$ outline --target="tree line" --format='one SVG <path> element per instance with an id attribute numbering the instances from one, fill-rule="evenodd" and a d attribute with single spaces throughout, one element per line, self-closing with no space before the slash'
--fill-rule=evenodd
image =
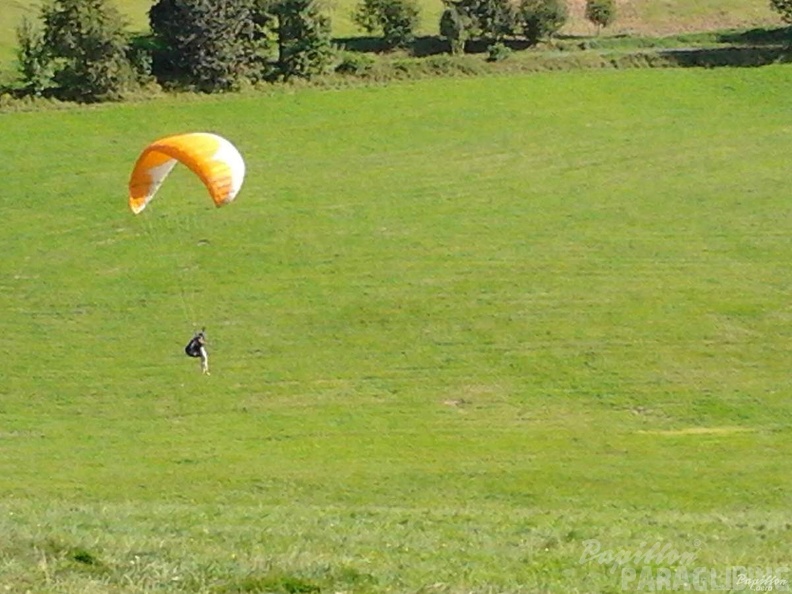
<path id="1" fill-rule="evenodd" d="M 318 0 L 157 0 L 148 12 L 150 34 L 132 36 L 125 31 L 126 22 L 111 0 L 50 0 L 41 7 L 37 19 L 24 18 L 17 29 L 18 94 L 81 102 L 116 101 L 147 87 L 183 88 L 203 92 L 220 92 L 234 90 L 245 84 L 296 77 L 310 78 L 329 69 L 337 53 L 331 35 L 330 17 L 322 11 Z M 510 36 L 523 36 L 532 44 L 557 32 L 567 20 L 566 0 L 473 0 L 443 0 L 444 8 L 438 31 L 452 53 L 463 53 L 467 41 L 483 39 L 496 43 Z M 380 38 L 383 49 L 411 48 L 421 14 L 416 0 L 359 0 L 352 18 L 361 29 Z M 604 27 L 614 18 L 614 0 L 587 0 L 587 17 Z"/>
<path id="2" fill-rule="evenodd" d="M 150 35 L 130 35 L 125 32 L 125 20 L 110 0 L 50 0 L 41 7 L 38 22 L 25 18 L 17 29 L 17 59 L 21 94 L 84 102 L 116 100 L 149 85 L 186 88 L 206 92 L 233 90 L 244 81 L 255 82 L 269 78 L 312 75 L 325 67 L 333 53 L 329 18 L 320 11 L 315 0 L 158 0 L 149 11 Z"/>
<path id="3" fill-rule="evenodd" d="M 245 84 L 298 77 L 309 78 L 327 70 L 335 58 L 330 19 L 320 8 L 319 0 L 157 0 L 148 12 L 150 34 L 132 36 L 125 31 L 126 22 L 110 0 L 49 0 L 41 7 L 37 19 L 24 18 L 17 29 L 18 95 L 48 97 L 69 101 L 92 102 L 118 100 L 147 87 L 181 88 L 204 92 L 232 91 Z M 534 45 L 558 32 L 568 19 L 566 0 L 442 0 L 444 7 L 437 29 L 452 54 L 463 53 L 469 41 L 484 40 L 497 49 L 506 38 L 520 37 Z M 417 0 L 360 0 L 353 15 L 354 22 L 369 34 L 379 36 L 384 49 L 411 48 L 421 16 Z M 615 0 L 586 0 L 586 17 L 599 28 L 607 26 L 615 19 Z M 771 6 L 792 23 L 792 0 L 770 0 Z"/>

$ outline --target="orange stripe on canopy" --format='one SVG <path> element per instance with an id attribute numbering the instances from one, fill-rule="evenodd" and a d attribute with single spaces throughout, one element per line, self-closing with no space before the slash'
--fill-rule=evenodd
<path id="1" fill-rule="evenodd" d="M 138 158 L 131 174 L 129 184 L 129 206 L 135 214 L 140 213 L 153 198 L 160 186 L 177 162 L 184 164 L 199 177 L 207 189 L 216 206 L 221 206 L 234 200 L 242 185 L 245 173 L 245 164 L 238 150 L 227 140 L 217 135 L 209 133 L 188 133 L 159 139 L 145 148 Z"/>

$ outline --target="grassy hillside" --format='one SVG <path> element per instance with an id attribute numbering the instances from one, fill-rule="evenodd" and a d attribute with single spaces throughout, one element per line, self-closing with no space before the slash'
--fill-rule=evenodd
<path id="1" fill-rule="evenodd" d="M 629 0 L 620 2 L 618 22 L 608 31 L 613 34 L 630 33 L 662 35 L 683 32 L 772 25 L 777 26 L 780 22 L 778 16 L 770 9 L 768 0 L 668 0 L 661 2 L 654 0 Z M 13 49 L 16 45 L 15 30 L 23 15 L 36 16 L 37 1 L 4 0 L 3 9 L 0 13 L 0 63 L 9 62 L 13 59 Z M 330 0 L 326 5 L 332 16 L 335 35 L 341 37 L 361 35 L 350 17 L 357 0 Z M 127 17 L 132 31 L 146 30 L 148 24 L 147 12 L 153 0 L 117 0 L 116 4 Z M 434 36 L 437 32 L 437 25 L 442 8 L 441 0 L 419 0 L 422 12 L 421 33 Z M 595 32 L 584 17 L 585 2 L 581 0 L 569 0 L 571 18 L 566 33 L 589 35 Z"/>
<path id="2" fill-rule="evenodd" d="M 611 565 L 584 555 L 588 541 L 597 540 L 604 551 L 641 551 L 659 542 L 696 558 L 685 566 L 725 571 L 732 566 L 776 568 L 788 562 L 790 457 L 789 288 L 792 283 L 788 181 L 790 68 L 599 72 L 435 81 L 389 86 L 3 115 L 0 289 L 3 377 L 0 387 L 0 585 L 12 591 L 61 592 L 519 592 L 621 592 L 641 562 Z M 216 130 L 234 141 L 246 157 L 249 177 L 237 203 L 216 211 L 193 176 L 177 169 L 141 217 L 126 211 L 124 184 L 144 143 L 173 131 Z M 207 325 L 214 375 L 205 378 L 181 350 L 194 326 Z"/>
<path id="3" fill-rule="evenodd" d="M 654 35 L 666 35 L 683 32 L 702 31 L 772 25 L 778 25 L 780 21 L 777 14 L 771 10 L 769 1 L 757 0 L 617 0 L 618 20 L 612 27 L 611 33 L 638 33 Z M 585 0 L 570 0 L 569 5 L 573 17 L 568 30 L 582 34 L 593 34 L 594 30 L 584 17 Z"/>

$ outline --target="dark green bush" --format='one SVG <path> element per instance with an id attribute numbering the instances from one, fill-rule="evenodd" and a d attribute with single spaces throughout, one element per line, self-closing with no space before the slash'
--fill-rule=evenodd
<path id="1" fill-rule="evenodd" d="M 488 51 L 487 62 L 500 62 L 510 57 L 512 53 L 512 50 L 502 42 L 497 42 L 490 45 L 487 50 Z"/>
<path id="2" fill-rule="evenodd" d="M 29 19 L 24 18 L 17 28 L 17 40 L 18 46 L 17 50 L 18 72 L 23 94 L 38 97 L 42 97 L 48 91 L 56 86 L 54 79 L 55 67 L 44 46 L 42 34 Z"/>
<path id="3" fill-rule="evenodd" d="M 387 49 L 393 49 L 399 47 L 405 48 L 410 46 L 415 38 L 415 31 L 419 24 L 419 7 L 415 0 L 362 0 L 353 15 L 353 19 L 357 25 L 370 34 L 378 33 L 382 35 L 383 43 Z"/>
<path id="4" fill-rule="evenodd" d="M 198 90 L 207 92 L 232 90 L 243 80 L 254 74 L 257 43 L 254 19 L 255 0 L 234 0 L 223 2 L 195 2 L 191 0 L 158 0 L 149 11 L 150 27 L 158 50 L 155 54 L 155 69 L 159 75 L 167 77 L 173 73 Z"/>
<path id="5" fill-rule="evenodd" d="M 533 44 L 538 43 L 541 39 L 550 37 L 559 31 L 568 20 L 568 12 L 565 0 L 522 0 L 519 5 L 517 13 L 517 20 L 526 39 Z"/>
<path id="6" fill-rule="evenodd" d="M 271 13 L 274 18 L 278 49 L 278 69 L 280 77 L 287 79 L 294 77 L 309 78 L 314 75 L 323 73 L 330 65 L 334 57 L 335 51 L 332 43 L 330 18 L 322 12 L 319 3 L 315 0 L 278 0 L 271 6 Z"/>
<path id="7" fill-rule="evenodd" d="M 440 19 L 439 28 L 440 36 L 449 41 L 451 53 L 456 55 L 464 53 L 465 43 L 469 35 L 470 23 L 470 19 L 460 7 L 454 4 L 448 4 L 442 14 Z"/>
<path id="8" fill-rule="evenodd" d="M 29 22 L 24 22 L 17 30 L 19 69 L 23 94 L 51 96 L 63 100 L 86 102 L 118 100 L 137 88 L 139 76 L 127 55 L 129 47 L 121 14 L 106 0 L 51 0 L 40 9 L 41 31 Z"/>
<path id="9" fill-rule="evenodd" d="M 585 11 L 585 15 L 588 20 L 597 26 L 598 32 L 603 28 L 608 26 L 614 22 L 616 18 L 616 7 L 615 0 L 587 0 Z"/>

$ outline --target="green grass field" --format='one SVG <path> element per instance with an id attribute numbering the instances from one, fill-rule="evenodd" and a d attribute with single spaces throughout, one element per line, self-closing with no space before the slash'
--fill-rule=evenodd
<path id="1" fill-rule="evenodd" d="M 696 558 L 685 565 L 722 573 L 735 566 L 775 571 L 790 564 L 790 367 L 792 258 L 788 163 L 792 142 L 790 66 L 757 69 L 610 71 L 430 81 L 374 87 L 105 106 L 0 116 L 2 368 L 0 409 L 0 591 L 23 592 L 635 592 L 628 573 L 647 563 L 584 559 L 588 541 L 635 556 L 657 542 Z M 190 129 L 216 131 L 234 141 L 247 159 L 248 177 L 237 203 L 215 210 L 196 178 L 177 168 L 145 213 L 135 218 L 126 208 L 126 181 L 137 154 L 150 139 Z M 207 325 L 213 374 L 205 378 L 181 348 L 198 325 Z M 673 563 L 654 560 L 652 572 Z"/>

